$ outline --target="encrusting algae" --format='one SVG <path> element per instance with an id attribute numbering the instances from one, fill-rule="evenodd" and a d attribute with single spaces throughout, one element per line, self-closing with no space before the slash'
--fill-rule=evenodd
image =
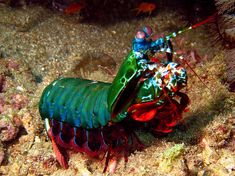
<path id="1" fill-rule="evenodd" d="M 177 162 L 181 162 L 182 158 L 179 156 L 183 156 L 185 149 L 185 145 L 183 144 L 175 144 L 173 147 L 169 148 L 168 148 L 162 153 L 161 153 L 159 157 L 160 157 L 159 170 L 163 172 L 164 173 L 169 173 L 176 164 L 177 166 Z"/>

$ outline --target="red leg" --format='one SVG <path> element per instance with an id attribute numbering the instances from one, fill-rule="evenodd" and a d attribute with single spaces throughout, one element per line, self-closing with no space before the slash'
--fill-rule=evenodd
<path id="1" fill-rule="evenodd" d="M 52 144 L 53 150 L 56 156 L 57 161 L 58 161 L 63 168 L 66 169 L 68 168 L 68 164 L 66 159 L 61 150 L 59 146 L 56 144 L 54 135 L 52 133 L 52 128 L 50 128 L 48 132 L 48 135 L 52 142 Z"/>

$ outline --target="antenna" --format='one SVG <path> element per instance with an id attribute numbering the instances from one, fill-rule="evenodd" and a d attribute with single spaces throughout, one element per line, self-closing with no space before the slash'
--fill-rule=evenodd
<path id="1" fill-rule="evenodd" d="M 183 60 L 184 62 L 190 69 L 200 81 L 206 88 L 210 90 L 211 93 L 212 91 L 203 81 L 200 77 L 190 65 L 187 60 L 182 56 L 184 55 L 180 55 L 181 56 L 178 56 L 180 60 Z M 173 52 L 174 55 L 178 55 L 176 52 Z"/>
<path id="2" fill-rule="evenodd" d="M 209 22 L 215 18 L 217 14 L 216 12 L 215 14 L 214 14 L 210 16 L 206 19 L 202 21 L 188 27 L 178 31 L 179 32 L 174 32 L 166 36 L 165 38 L 168 40 L 171 38 L 173 38 L 177 36 L 177 35 L 185 32 L 189 30 L 194 29 L 200 26 Z"/>

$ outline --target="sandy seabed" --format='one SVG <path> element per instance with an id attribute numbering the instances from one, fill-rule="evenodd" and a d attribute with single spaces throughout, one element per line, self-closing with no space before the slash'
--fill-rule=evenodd
<path id="1" fill-rule="evenodd" d="M 143 18 L 134 18 L 104 25 L 93 23 L 80 22 L 76 16 L 68 16 L 37 6 L 32 6 L 25 9 L 12 9 L 5 7 L 0 7 L 0 143 L 0 175 L 9 175 L 101 175 L 105 162 L 90 158 L 83 154 L 70 152 L 69 169 L 65 170 L 60 167 L 52 150 L 51 142 L 47 137 L 43 124 L 38 111 L 38 104 L 42 91 L 50 82 L 59 77 L 80 77 L 107 82 L 111 82 L 123 59 L 130 52 L 131 41 L 137 29 L 145 25 L 150 25 L 157 34 L 168 34 L 176 30 L 181 26 L 185 26 L 185 23 L 176 12 L 168 11 L 161 11 L 156 15 Z M 223 85 L 226 74 L 224 58 L 225 53 L 211 38 L 208 25 L 184 34 L 172 41 L 177 50 L 186 53 L 193 58 L 192 54 L 199 54 L 201 59 L 189 61 L 207 86 L 206 88 L 186 65 L 189 76 L 188 86 L 185 91 L 190 97 L 189 111 L 184 114 L 184 119 L 172 133 L 164 137 L 155 137 L 148 133 L 138 132 L 146 147 L 143 151 L 137 151 L 131 154 L 127 164 L 122 160 L 118 163 L 115 175 L 186 175 L 207 175 L 220 176 L 235 175 L 235 95 L 227 90 L 227 85 Z"/>

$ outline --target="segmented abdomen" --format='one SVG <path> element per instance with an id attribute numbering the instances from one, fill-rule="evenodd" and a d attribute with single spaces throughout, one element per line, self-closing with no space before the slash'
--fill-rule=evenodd
<path id="1" fill-rule="evenodd" d="M 39 106 L 39 111 L 42 118 L 43 119 L 47 118 L 51 119 L 55 119 L 62 122 L 65 122 L 75 127 L 80 127 L 88 129 L 97 128 L 106 125 L 110 119 L 110 113 L 108 112 L 107 101 L 107 96 L 110 85 L 109 83 L 98 82 L 94 81 L 81 79 L 77 78 L 63 78 L 54 81 L 48 86 L 45 89 L 42 95 Z"/>

